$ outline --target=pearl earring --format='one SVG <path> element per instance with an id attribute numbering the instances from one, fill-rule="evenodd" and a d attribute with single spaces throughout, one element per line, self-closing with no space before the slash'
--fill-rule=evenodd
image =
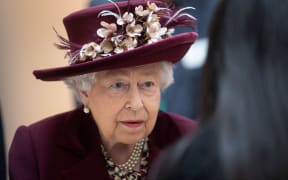
<path id="1" fill-rule="evenodd" d="M 85 114 L 89 114 L 90 112 L 89 108 L 85 106 L 84 105 L 83 111 Z"/>

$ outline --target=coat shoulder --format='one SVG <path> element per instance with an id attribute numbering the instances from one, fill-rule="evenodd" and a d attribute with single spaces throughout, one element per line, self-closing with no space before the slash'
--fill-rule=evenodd
<path id="1" fill-rule="evenodd" d="M 66 120 L 70 120 L 72 116 L 72 119 L 78 118 L 76 117 L 80 115 L 79 110 L 80 112 L 79 108 L 73 110 L 65 112 L 50 116 L 34 123 L 28 126 L 28 128 L 32 131 L 42 131 L 46 129 L 49 129 L 57 127 L 61 124 L 64 124 Z"/>
<path id="2" fill-rule="evenodd" d="M 55 115 L 41 120 L 28 126 L 22 126 L 18 128 L 15 134 L 9 150 L 9 172 L 11 179 L 23 179 L 22 176 L 25 175 L 25 179 L 41 179 L 40 177 L 46 177 L 43 179 L 57 179 L 56 177 L 60 176 L 62 169 L 64 169 L 79 161 L 85 152 L 85 150 L 81 143 L 79 134 L 83 134 L 81 123 L 85 125 L 86 116 L 79 108 L 74 110 Z M 87 121 L 86 124 L 90 122 L 91 121 Z"/>
<path id="3" fill-rule="evenodd" d="M 30 125 L 26 126 L 22 125 L 23 126 L 18 127 L 14 136 L 10 151 L 14 150 L 13 148 L 15 144 L 19 144 L 19 142 L 25 142 L 29 140 L 34 145 L 32 146 L 36 149 L 40 148 L 44 152 L 48 149 L 56 146 L 56 143 L 59 139 L 64 133 L 65 131 L 69 129 L 69 131 L 75 129 L 75 123 L 77 123 L 76 119 L 77 120 L 81 113 L 79 113 L 80 109 L 73 109 L 75 110 L 65 112 L 63 113 L 54 115 L 43 119 Z"/>
<path id="4" fill-rule="evenodd" d="M 159 147 L 162 148 L 168 145 L 172 144 L 178 140 L 182 137 L 188 134 L 196 133 L 197 129 L 198 129 L 198 125 L 197 121 L 190 119 L 189 118 L 175 113 L 159 111 L 158 118 L 154 129 L 151 136 L 156 140 Z"/>
<path id="5" fill-rule="evenodd" d="M 182 115 L 170 112 L 166 112 L 160 111 L 159 114 L 159 120 L 162 125 L 162 126 L 166 126 L 163 124 L 169 124 L 170 128 L 167 129 L 172 130 L 174 130 L 173 129 L 179 132 L 180 135 L 184 135 L 188 133 L 192 133 L 196 131 L 198 127 L 198 122 L 187 117 Z"/>

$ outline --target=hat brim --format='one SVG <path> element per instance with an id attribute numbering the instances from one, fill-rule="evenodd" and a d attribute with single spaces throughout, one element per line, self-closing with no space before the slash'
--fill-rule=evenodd
<path id="1" fill-rule="evenodd" d="M 137 66 L 147 64 L 153 63 L 161 61 L 166 61 L 174 63 L 182 59 L 190 47 L 198 37 L 198 34 L 194 32 L 185 32 L 187 33 L 178 34 L 162 40 L 155 43 L 143 45 L 132 50 L 125 51 L 125 52 L 102 58 L 97 60 L 61 67 L 45 69 L 38 70 L 32 71 L 36 78 L 45 81 L 55 81 L 62 80 L 68 77 L 106 70 Z"/>

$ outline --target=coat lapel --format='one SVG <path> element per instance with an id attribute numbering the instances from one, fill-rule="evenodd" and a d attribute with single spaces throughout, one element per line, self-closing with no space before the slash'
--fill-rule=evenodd
<path id="1" fill-rule="evenodd" d="M 105 167 L 105 161 L 103 157 L 102 159 L 102 154 L 98 153 L 98 151 L 94 151 L 94 152 L 89 153 L 84 159 L 73 165 L 73 166 L 62 171 L 62 176 L 63 174 L 64 179 L 71 180 L 77 180 L 81 179 L 90 180 L 109 180 L 110 178 Z"/>
<path id="2" fill-rule="evenodd" d="M 97 127 L 91 115 L 84 114 L 81 110 L 77 110 L 66 119 L 64 123 L 64 127 L 62 133 L 59 137 L 58 141 L 58 145 L 66 151 L 73 153 L 78 160 L 73 163 L 62 170 L 61 174 L 65 180 L 77 180 L 81 179 L 90 180 L 109 180 L 111 179 L 106 169 L 106 163 L 102 153 L 100 146 L 101 142 Z"/>

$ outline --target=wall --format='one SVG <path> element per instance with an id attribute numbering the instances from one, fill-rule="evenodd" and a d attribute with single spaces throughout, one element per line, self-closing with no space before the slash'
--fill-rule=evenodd
<path id="1" fill-rule="evenodd" d="M 2 111 L 6 149 L 7 152 L 16 129 L 20 125 L 27 125 L 53 114 L 68 110 L 72 108 L 73 104 L 70 92 L 62 82 L 43 82 L 36 80 L 32 74 L 33 70 L 49 67 L 65 65 L 64 52 L 56 49 L 52 44 L 58 41 L 52 27 L 55 27 L 60 34 L 66 36 L 64 28 L 62 24 L 62 18 L 71 12 L 86 6 L 88 2 L 79 0 L 57 0 L 41 1 L 37 0 L 15 1 L 11 1 L 0 1 L 0 84 L 1 82 L 0 91 L 1 99 L 0 99 Z"/>

